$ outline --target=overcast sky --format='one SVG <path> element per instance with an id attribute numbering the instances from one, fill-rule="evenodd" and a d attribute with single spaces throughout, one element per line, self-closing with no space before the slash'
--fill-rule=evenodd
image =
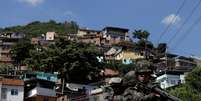
<path id="1" fill-rule="evenodd" d="M 0 0 L 0 27 L 12 26 L 17 25 L 24 25 L 30 22 L 38 20 L 41 21 L 47 21 L 51 19 L 61 22 L 67 20 L 73 20 L 77 22 L 81 27 L 87 27 L 92 29 L 96 29 L 100 30 L 105 26 L 113 26 L 127 28 L 132 32 L 136 29 L 143 29 L 148 31 L 151 33 L 150 40 L 156 44 L 158 41 L 163 42 L 168 42 L 169 46 L 168 51 L 179 54 L 184 55 L 195 55 L 201 57 L 201 46 L 198 44 L 201 43 L 201 21 L 197 19 L 201 18 L 201 4 L 194 10 L 193 15 L 189 17 L 189 16 L 193 8 L 197 5 L 200 0 L 186 0 L 182 9 L 181 9 L 179 14 L 176 13 L 179 8 L 182 4 L 184 0 Z M 172 24 L 167 31 L 159 40 L 161 33 L 166 29 L 169 24 Z M 185 21 L 187 20 L 188 16 L 190 20 Z M 192 24 L 194 24 L 192 29 L 191 26 Z M 175 39 L 171 37 L 176 36 Z"/>

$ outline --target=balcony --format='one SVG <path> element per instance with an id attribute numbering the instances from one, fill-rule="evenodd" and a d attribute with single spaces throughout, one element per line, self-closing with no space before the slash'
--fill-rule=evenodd
<path id="1" fill-rule="evenodd" d="M 11 63 L 12 61 L 13 60 L 9 57 L 0 57 L 0 63 Z"/>
<path id="2" fill-rule="evenodd" d="M 11 42 L 4 42 L 0 45 L 7 46 L 11 46 L 17 43 Z"/>
<path id="3" fill-rule="evenodd" d="M 1 50 L 0 53 L 10 53 L 10 49 L 6 50 Z"/>

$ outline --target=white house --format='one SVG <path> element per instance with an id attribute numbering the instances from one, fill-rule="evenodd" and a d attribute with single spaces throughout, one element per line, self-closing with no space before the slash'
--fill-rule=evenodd
<path id="1" fill-rule="evenodd" d="M 97 88 L 97 86 L 87 85 L 82 84 L 70 83 L 66 83 L 66 87 L 71 90 L 74 91 L 78 91 L 80 89 L 85 89 L 87 93 Z"/>
<path id="2" fill-rule="evenodd" d="M 1 79 L 0 82 L 0 101 L 23 101 L 24 95 L 24 82 L 22 80 L 8 79 Z"/>
<path id="3" fill-rule="evenodd" d="M 185 76 L 184 72 L 174 71 L 168 71 L 164 72 L 160 74 L 159 75 L 156 80 L 156 81 L 160 83 L 161 88 L 165 89 L 170 87 L 178 85 L 182 83 L 185 83 Z"/>
<path id="4" fill-rule="evenodd" d="M 46 40 L 51 41 L 53 41 L 55 39 L 56 33 L 54 32 L 47 32 L 46 35 Z"/>
<path id="5" fill-rule="evenodd" d="M 56 97 L 56 93 L 55 90 L 51 89 L 43 88 L 39 87 L 37 87 L 33 89 L 28 93 L 28 97 L 37 96 L 35 95 L 47 96 L 51 96 Z"/>

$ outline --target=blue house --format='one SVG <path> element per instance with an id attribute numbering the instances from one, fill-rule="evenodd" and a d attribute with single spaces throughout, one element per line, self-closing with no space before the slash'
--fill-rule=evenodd
<path id="1" fill-rule="evenodd" d="M 24 76 L 24 80 L 29 80 L 34 78 L 37 79 L 45 80 L 53 82 L 56 82 L 58 79 L 57 75 L 55 74 L 40 72 L 27 72 L 29 73 L 25 73 Z"/>

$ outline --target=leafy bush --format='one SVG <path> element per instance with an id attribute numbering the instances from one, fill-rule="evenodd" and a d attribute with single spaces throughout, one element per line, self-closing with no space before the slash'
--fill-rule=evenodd
<path id="1" fill-rule="evenodd" d="M 201 66 L 196 67 L 192 72 L 191 72 L 187 75 L 186 80 L 186 84 L 183 85 L 169 91 L 170 93 L 171 94 L 175 96 L 176 96 L 184 101 L 201 101 Z"/>

